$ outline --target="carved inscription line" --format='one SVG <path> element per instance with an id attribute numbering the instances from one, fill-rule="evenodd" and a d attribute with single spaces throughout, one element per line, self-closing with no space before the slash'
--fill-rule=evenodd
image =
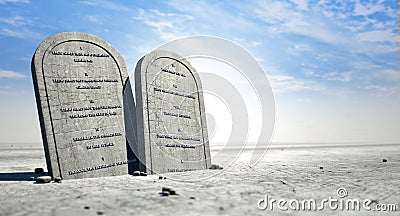
<path id="1" fill-rule="evenodd" d="M 96 139 L 109 138 L 109 137 L 122 136 L 122 133 L 118 132 L 114 133 L 106 134 L 91 136 L 79 137 L 75 137 L 74 136 L 73 141 L 80 141 Z"/>
<path id="2" fill-rule="evenodd" d="M 192 149 L 196 148 L 196 147 L 192 145 L 182 144 L 165 144 L 165 147 L 169 147 L 182 148 L 194 148 Z"/>
<path id="3" fill-rule="evenodd" d="M 52 51 L 51 54 L 54 55 L 63 55 L 74 56 L 78 56 L 95 57 L 105 57 L 107 58 L 111 56 L 107 54 L 90 53 L 86 53 L 72 52 L 53 51 Z"/>
<path id="4" fill-rule="evenodd" d="M 52 79 L 53 83 L 85 83 L 89 83 L 106 82 L 120 82 L 116 79 Z"/>
<path id="5" fill-rule="evenodd" d="M 175 71 L 170 70 L 162 68 L 161 67 L 161 71 L 171 74 L 178 75 L 176 76 L 186 77 L 186 75 L 182 73 Z"/>
<path id="6" fill-rule="evenodd" d="M 198 138 L 190 137 L 178 136 L 174 135 L 162 134 L 157 134 L 156 136 L 158 137 L 156 138 L 172 139 L 185 140 L 200 141 L 200 139 Z"/>
<path id="7" fill-rule="evenodd" d="M 163 114 L 166 115 L 168 115 L 178 117 L 191 119 L 191 116 L 183 114 L 175 113 L 165 112 L 164 110 Z"/>
<path id="8" fill-rule="evenodd" d="M 60 111 L 62 112 L 79 111 L 93 110 L 108 109 L 119 109 L 123 107 L 120 105 L 110 105 L 108 106 L 93 106 L 87 107 L 71 108 L 61 108 Z"/>
<path id="9" fill-rule="evenodd" d="M 86 60 L 87 59 L 74 59 L 74 62 L 85 62 L 92 63 L 94 62 L 90 59 Z"/>
<path id="10" fill-rule="evenodd" d="M 190 168 L 178 169 L 172 169 L 168 168 L 168 172 L 184 172 L 191 171 L 195 171 L 198 170 L 194 168 Z"/>
<path id="11" fill-rule="evenodd" d="M 115 112 L 100 112 L 102 113 L 88 114 L 71 114 L 69 117 L 73 119 L 76 118 L 80 118 L 95 117 L 112 116 L 114 116 L 118 114 Z"/>
<path id="12" fill-rule="evenodd" d="M 134 162 L 137 160 L 135 159 L 131 160 L 124 161 L 111 163 L 110 164 L 106 164 L 97 166 L 84 168 L 70 171 L 68 171 L 68 175 L 78 174 L 80 173 L 92 171 L 102 169 L 108 168 L 116 166 L 118 166 Z"/>
<path id="13" fill-rule="evenodd" d="M 154 87 L 154 91 L 156 91 L 170 94 L 180 96 L 189 98 L 194 99 L 195 99 L 195 97 L 191 95 L 187 94 L 185 94 L 181 93 L 168 90 L 159 88 L 158 87 Z"/>
<path id="14" fill-rule="evenodd" d="M 92 149 L 94 149 L 101 148 L 114 146 L 114 143 L 106 143 L 104 144 L 97 144 L 86 146 L 87 150 Z"/>
<path id="15" fill-rule="evenodd" d="M 77 86 L 76 89 L 101 89 L 101 86 Z"/>

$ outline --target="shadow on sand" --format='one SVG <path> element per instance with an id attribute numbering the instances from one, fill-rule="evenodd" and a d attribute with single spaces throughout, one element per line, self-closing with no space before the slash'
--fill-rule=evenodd
<path id="1" fill-rule="evenodd" d="M 36 178 L 40 176 L 47 175 L 47 173 L 40 174 L 36 174 L 33 172 L 14 172 L 12 173 L 0 173 L 0 181 L 29 181 L 30 177 L 34 177 Z"/>

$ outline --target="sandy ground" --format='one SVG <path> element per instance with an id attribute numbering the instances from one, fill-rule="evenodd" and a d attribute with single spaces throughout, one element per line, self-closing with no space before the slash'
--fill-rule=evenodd
<path id="1" fill-rule="evenodd" d="M 63 181 L 59 183 L 38 184 L 25 180 L 34 175 L 33 170 L 37 167 L 45 167 L 43 149 L 24 146 L 0 147 L 0 215 L 285 215 L 297 213 L 312 215 L 399 215 L 400 207 L 400 145 L 377 145 L 360 147 L 342 146 L 334 146 L 319 148 L 304 146 L 298 148 L 286 147 L 276 147 L 269 150 L 265 156 L 256 166 L 250 167 L 246 162 L 246 151 L 236 162 L 222 170 L 209 170 L 181 173 L 164 174 L 166 179 L 159 180 L 159 175 L 137 176 L 126 175 L 122 176 Z M 297 200 L 314 199 L 318 202 L 331 197 L 339 200 L 354 199 L 362 201 L 366 199 L 372 200 L 371 209 L 376 208 L 376 204 L 395 204 L 397 212 L 367 211 L 361 207 L 361 211 L 332 210 L 325 203 L 325 209 L 320 211 L 310 211 L 280 210 L 275 203 L 274 209 L 259 210 L 257 203 L 261 199 L 265 199 L 265 194 L 271 199 Z M 168 187 L 176 191 L 179 195 L 160 197 L 161 187 Z M 336 191 L 340 188 L 346 188 L 348 196 L 339 199 Z"/>

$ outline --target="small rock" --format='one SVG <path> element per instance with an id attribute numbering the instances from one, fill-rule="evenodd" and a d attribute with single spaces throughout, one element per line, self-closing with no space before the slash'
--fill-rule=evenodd
<path id="1" fill-rule="evenodd" d="M 61 177 L 55 177 L 54 180 L 54 182 L 59 183 L 61 183 L 62 179 Z"/>
<path id="2" fill-rule="evenodd" d="M 139 171 L 134 171 L 133 174 L 133 176 L 140 176 L 141 172 Z"/>
<path id="3" fill-rule="evenodd" d="M 51 182 L 51 178 L 52 180 L 51 176 L 40 176 L 36 178 L 36 183 L 47 183 Z"/>
<path id="4" fill-rule="evenodd" d="M 35 181 L 35 177 L 31 177 L 30 176 L 29 181 Z"/>
<path id="5" fill-rule="evenodd" d="M 285 185 L 287 184 L 285 181 L 281 180 L 281 183 Z"/>
<path id="6" fill-rule="evenodd" d="M 104 211 L 100 210 L 98 210 L 97 213 L 97 215 L 103 215 L 104 213 Z"/>
<path id="7" fill-rule="evenodd" d="M 324 169 L 323 166 L 320 166 L 319 169 L 322 169 L 320 170 Z"/>
<path id="8" fill-rule="evenodd" d="M 167 192 L 160 192 L 159 194 L 162 196 L 169 196 L 169 193 Z"/>
<path id="9" fill-rule="evenodd" d="M 164 180 L 168 179 L 166 178 L 168 177 L 164 177 Z"/>
<path id="10" fill-rule="evenodd" d="M 209 169 L 213 169 L 212 170 L 216 169 L 220 169 L 219 165 L 213 164 L 212 164 Z"/>
<path id="11" fill-rule="evenodd" d="M 177 195 L 176 191 L 174 190 L 170 190 L 169 193 L 169 195 Z"/>
<path id="12" fill-rule="evenodd" d="M 162 187 L 162 192 L 170 192 L 171 190 L 171 189 L 166 187 Z"/>
<path id="13" fill-rule="evenodd" d="M 43 174 L 44 173 L 44 169 L 42 168 L 35 168 L 34 173 L 37 174 Z"/>
<path id="14" fill-rule="evenodd" d="M 383 162 L 387 162 L 387 159 L 383 159 Z"/>
<path id="15" fill-rule="evenodd" d="M 140 172 L 140 176 L 147 176 L 147 173 L 143 172 Z"/>
<path id="16" fill-rule="evenodd" d="M 196 198 L 192 196 L 190 197 L 188 198 L 190 199 L 196 199 Z"/>
<path id="17" fill-rule="evenodd" d="M 89 210 L 90 208 L 90 206 L 84 206 L 85 211 L 86 210 Z"/>

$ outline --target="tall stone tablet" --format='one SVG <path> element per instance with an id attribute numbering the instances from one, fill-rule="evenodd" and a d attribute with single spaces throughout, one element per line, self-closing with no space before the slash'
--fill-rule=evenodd
<path id="1" fill-rule="evenodd" d="M 53 177 L 60 177 L 67 179 L 120 175 L 128 173 L 127 144 L 125 134 L 123 98 L 123 89 L 128 76 L 124 61 L 120 54 L 107 42 L 95 36 L 83 33 L 73 32 L 67 32 L 54 35 L 44 40 L 37 49 L 32 60 L 32 74 L 40 123 L 48 170 Z"/>
<path id="2" fill-rule="evenodd" d="M 138 62 L 135 72 L 135 76 L 137 127 L 138 146 L 137 147 L 137 155 L 141 163 L 141 169 L 151 173 L 179 172 L 190 171 L 209 168 L 211 163 L 207 128 L 201 81 L 198 74 L 188 61 L 177 54 L 169 51 L 155 50 L 144 57 Z"/>

